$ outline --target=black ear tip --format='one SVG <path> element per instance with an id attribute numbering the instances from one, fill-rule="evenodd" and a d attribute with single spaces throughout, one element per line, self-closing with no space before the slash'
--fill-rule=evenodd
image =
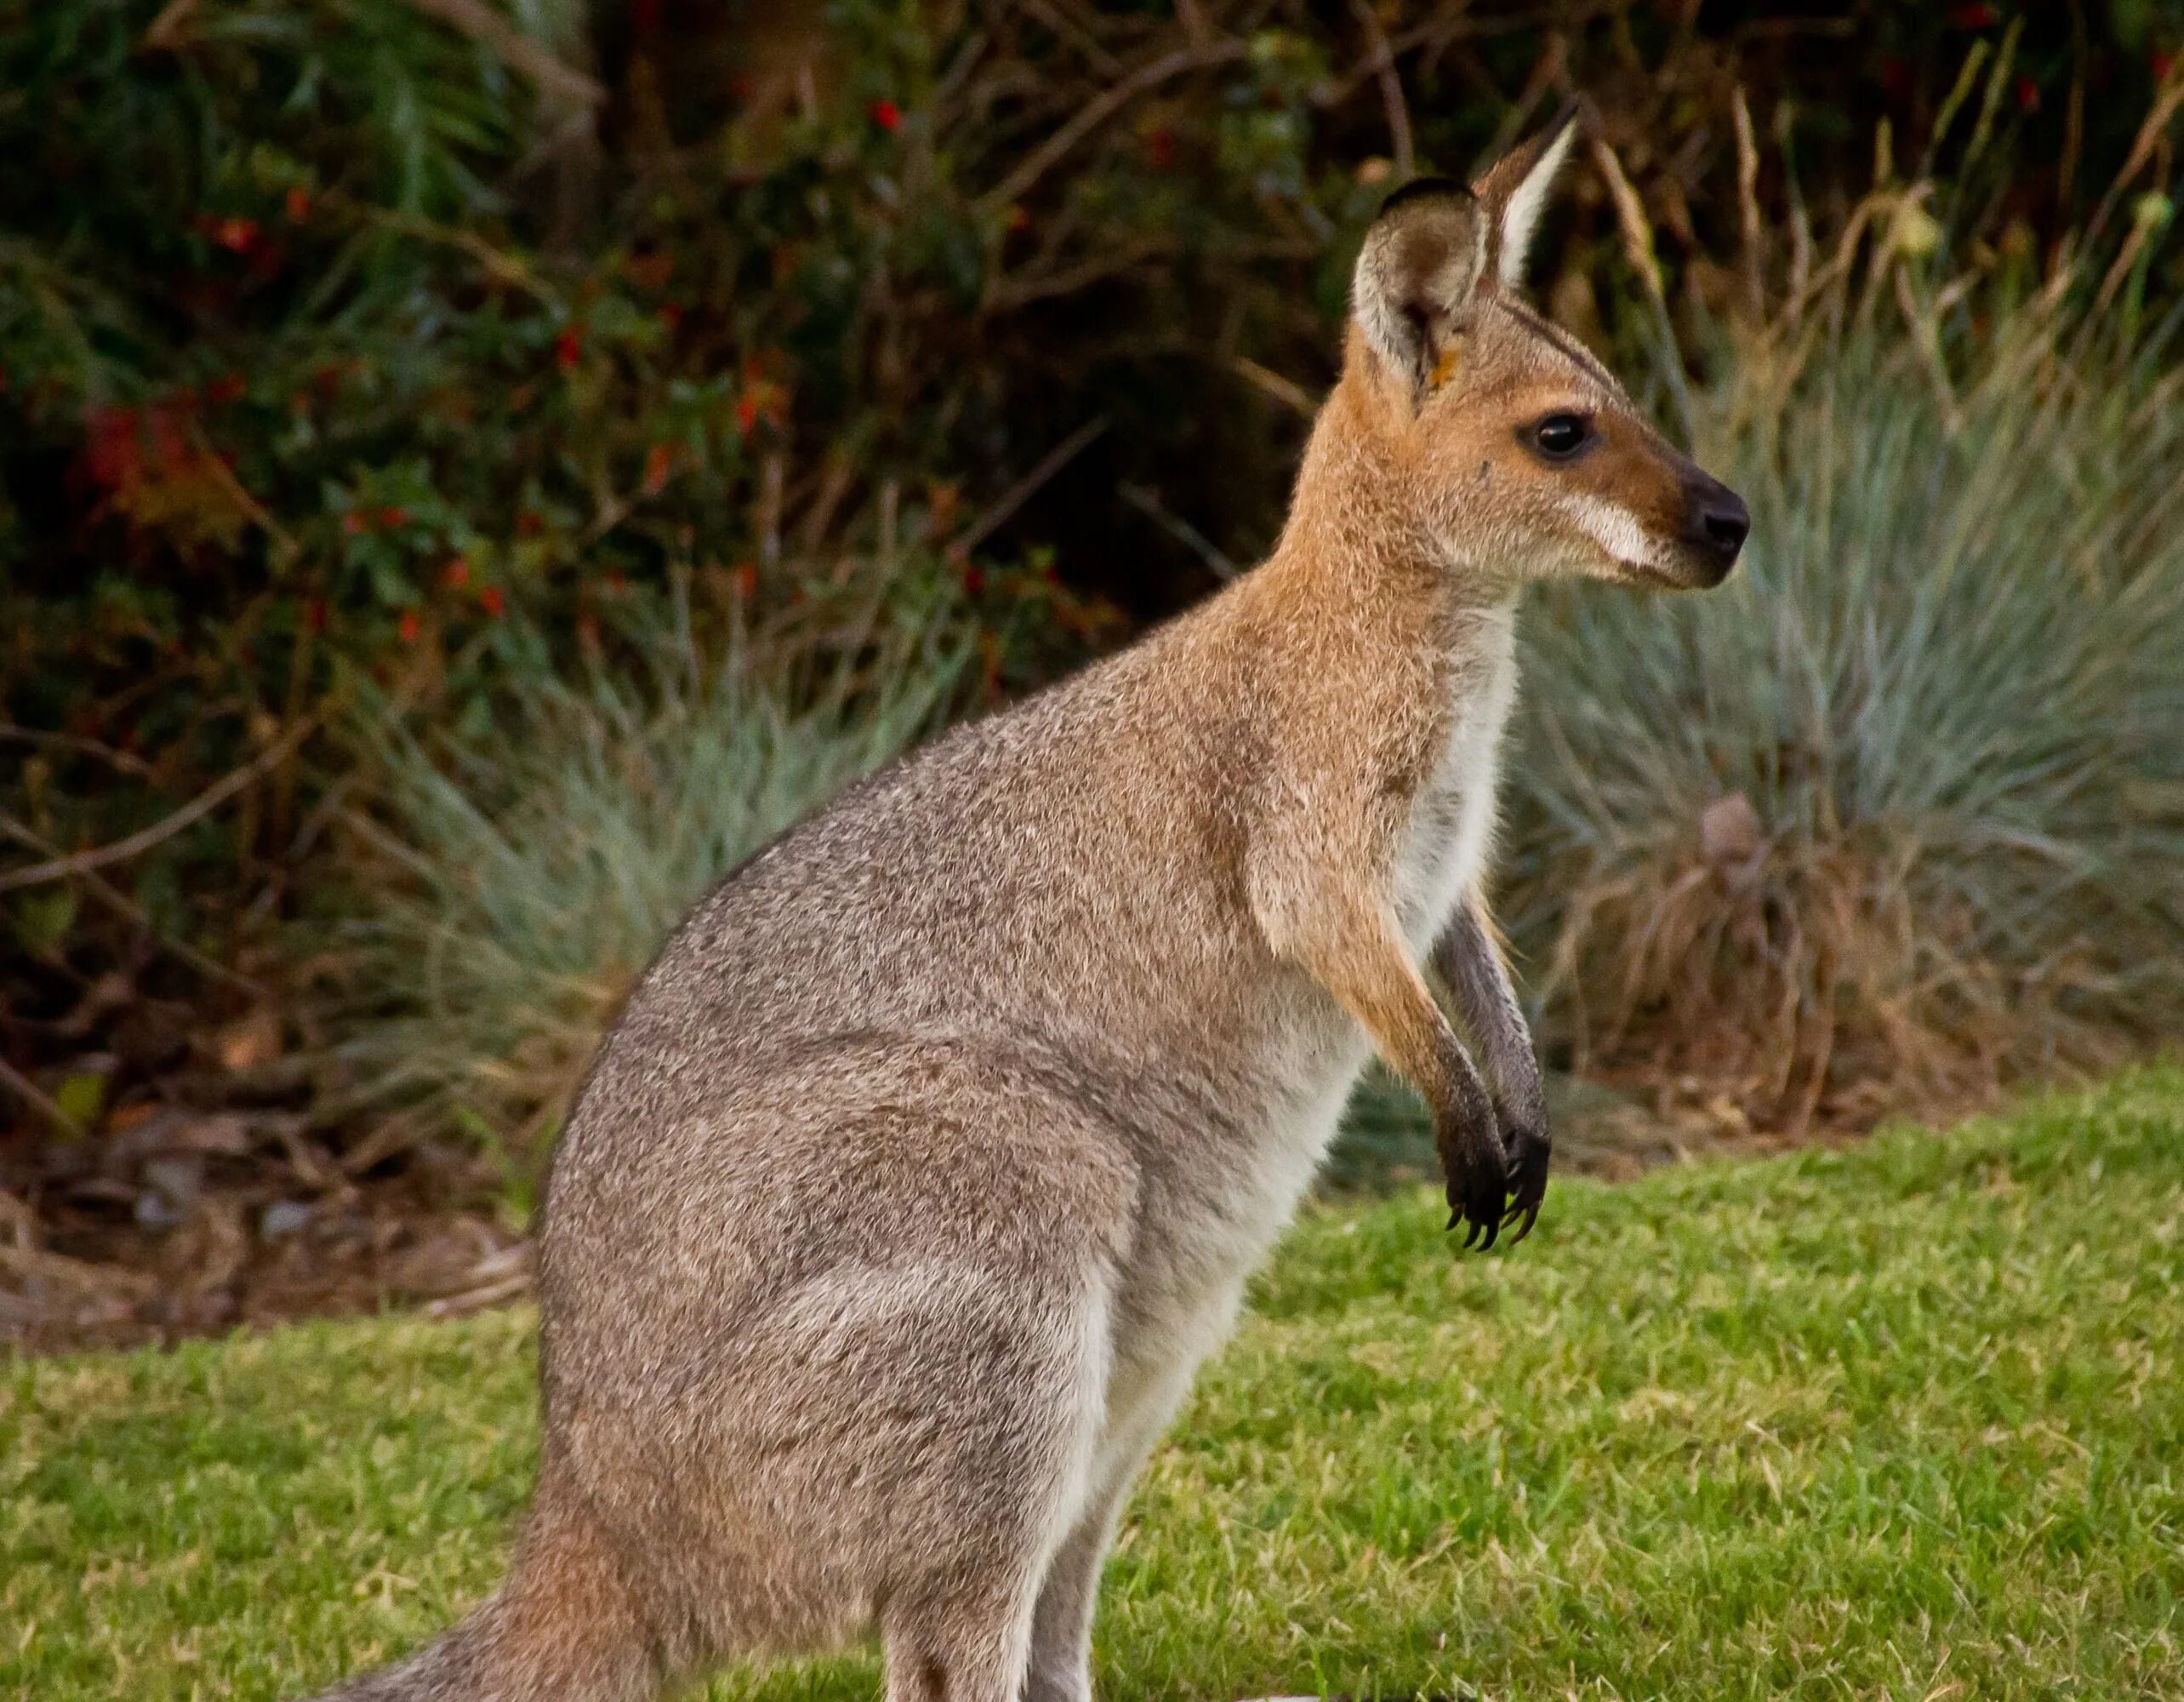
<path id="1" fill-rule="evenodd" d="M 1573 94 L 1564 101 L 1542 131 L 1542 140 L 1551 142 L 1566 131 L 1588 119 L 1592 111 L 1590 104 L 1583 95 Z"/>
<path id="2" fill-rule="evenodd" d="M 1467 203 L 1473 202 L 1475 198 L 1469 186 L 1453 178 L 1436 175 L 1414 177 L 1394 191 L 1383 201 L 1377 217 L 1383 218 L 1398 208 L 1407 203 L 1434 199 L 1454 199 Z"/>

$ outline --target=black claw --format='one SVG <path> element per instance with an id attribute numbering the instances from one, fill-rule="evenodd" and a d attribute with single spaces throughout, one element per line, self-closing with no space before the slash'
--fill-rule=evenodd
<path id="1" fill-rule="evenodd" d="M 1499 1223 L 1491 1215 L 1486 1221 L 1485 1237 L 1480 1250 L 1485 1252 L 1491 1249 L 1496 1242 L 1499 1230 Z"/>
<path id="2" fill-rule="evenodd" d="M 1524 1208 L 1524 1221 L 1512 1238 L 1512 1244 L 1520 1242 L 1531 1232 L 1538 1215 L 1538 1207 L 1536 1203 Z"/>
<path id="3" fill-rule="evenodd" d="M 1469 1223 L 1468 1231 L 1463 1243 L 1463 1248 L 1467 1251 L 1470 1250 L 1478 1241 L 1480 1232 L 1480 1225 L 1475 1221 Z"/>
<path id="4" fill-rule="evenodd" d="M 1462 1219 L 1459 1213 L 1456 1210 L 1452 1209 L 1446 1228 L 1446 1231 L 1452 1232 L 1458 1228 Z"/>

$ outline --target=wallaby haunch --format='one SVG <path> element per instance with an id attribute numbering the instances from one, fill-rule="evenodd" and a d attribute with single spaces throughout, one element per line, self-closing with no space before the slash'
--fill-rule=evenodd
<path id="1" fill-rule="evenodd" d="M 607 1702 L 642 1698 L 731 1653 L 801 1650 L 877 1630 L 891 1702 L 1083 1702 L 1100 1562 L 1129 1484 L 1322 1157 L 1370 1046 L 1416 1083 L 1431 1105 L 1454 1216 L 1485 1242 L 1538 1213 L 1550 1154 L 1538 1069 L 1480 894 L 1496 806 L 1497 749 L 1514 693 L 1514 607 L 1526 580 L 1583 574 L 1638 585 L 1712 586 L 1730 571 L 1748 528 L 1742 504 L 1662 441 L 1595 359 L 1514 299 L 1529 241 L 1572 135 L 1567 117 L 1473 186 L 1420 180 L 1393 195 L 1364 239 L 1343 374 L 1310 434 L 1286 527 L 1271 558 L 1194 612 L 1041 696 L 937 740 L 790 832 L 703 900 L 639 984 L 572 1112 L 551 1173 L 539 1248 L 545 1437 L 535 1500 L 501 1590 L 439 1642 L 331 1693 L 349 1702 Z M 1421 972 L 1430 962 L 1484 1064 L 1484 1080 Z"/>

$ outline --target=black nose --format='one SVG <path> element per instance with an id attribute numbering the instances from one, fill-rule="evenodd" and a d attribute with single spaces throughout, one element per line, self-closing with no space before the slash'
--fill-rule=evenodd
<path id="1" fill-rule="evenodd" d="M 1709 479 L 1692 493 L 1689 534 L 1692 542 L 1725 573 L 1735 561 L 1750 531 L 1750 519 L 1745 504 L 1732 490 Z"/>

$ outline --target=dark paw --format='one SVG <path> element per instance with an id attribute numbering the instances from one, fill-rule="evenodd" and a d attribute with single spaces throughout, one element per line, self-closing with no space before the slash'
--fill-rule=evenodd
<path id="1" fill-rule="evenodd" d="M 1451 1214 L 1447 1227 L 1453 1232 L 1460 1225 L 1468 1228 L 1463 1247 L 1492 1248 L 1506 1219 L 1510 1165 L 1489 1106 L 1482 1103 L 1441 1122 L 1435 1132 Z"/>
<path id="2" fill-rule="evenodd" d="M 1543 1116 L 1520 1122 L 1505 1107 L 1497 1106 L 1497 1120 L 1507 1155 L 1507 1183 L 1511 1199 L 1503 1224 L 1519 1224 L 1511 1243 L 1522 1240 L 1533 1229 L 1544 1195 L 1551 1159 L 1551 1139 Z"/>

